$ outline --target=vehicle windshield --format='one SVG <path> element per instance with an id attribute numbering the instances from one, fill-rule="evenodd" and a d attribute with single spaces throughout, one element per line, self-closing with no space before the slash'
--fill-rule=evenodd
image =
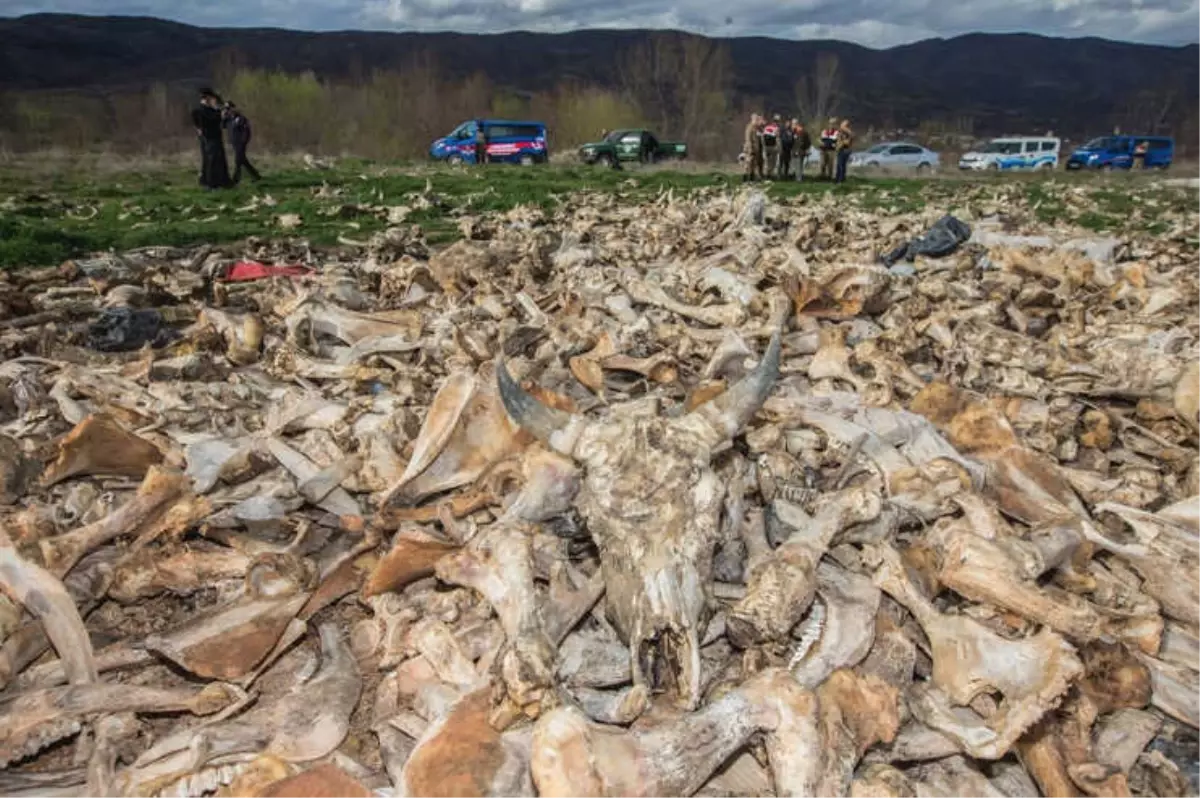
<path id="1" fill-rule="evenodd" d="M 617 130 L 609 133 L 605 136 L 604 141 L 609 142 L 616 142 L 630 132 L 626 130 Z"/>
<path id="2" fill-rule="evenodd" d="M 1120 139 L 1113 137 L 1101 137 L 1090 140 L 1084 145 L 1083 149 L 1092 150 L 1107 150 L 1124 149 Z"/>
<path id="3" fill-rule="evenodd" d="M 867 153 L 881 153 L 888 149 L 889 145 L 883 144 L 878 144 L 866 150 Z"/>
<path id="4" fill-rule="evenodd" d="M 984 153 L 1015 154 L 1020 153 L 1022 148 L 1021 142 L 1017 141 L 991 141 L 983 150 Z"/>

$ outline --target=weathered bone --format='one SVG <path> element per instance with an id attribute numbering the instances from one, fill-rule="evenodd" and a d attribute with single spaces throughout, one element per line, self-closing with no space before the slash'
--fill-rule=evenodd
<path id="1" fill-rule="evenodd" d="M 1068 594 L 1056 595 L 1040 587 L 1024 574 L 1016 561 L 997 543 L 985 540 L 956 524 L 935 527 L 929 537 L 941 552 L 941 568 L 938 574 L 939 581 L 967 598 L 1013 611 L 1078 641 L 1085 642 L 1097 639 L 1108 632 L 1106 621 L 1089 603 Z"/>
<path id="2" fill-rule="evenodd" d="M 59 536 L 39 542 L 43 560 L 50 571 L 60 576 L 69 572 L 84 554 L 124 534 L 138 532 L 151 524 L 167 510 L 169 505 L 186 494 L 189 489 L 189 481 L 181 473 L 151 466 L 133 498 L 101 520 Z"/>
<path id="3" fill-rule="evenodd" d="M 1156 658 L 1137 652 L 1136 657 L 1150 670 L 1152 690 L 1151 704 L 1169 716 L 1189 725 L 1193 728 L 1200 728 L 1200 710 L 1195 699 L 1200 690 L 1200 674 L 1190 668 L 1164 662 Z"/>
<path id="4" fill-rule="evenodd" d="M 531 768 L 539 796 L 627 796 L 690 795 L 696 792 L 719 766 L 762 731 L 773 731 L 787 725 L 791 718 L 815 710 L 815 697 L 802 690 L 783 670 L 766 671 L 698 710 L 652 728 L 631 731 L 592 723 L 579 709 L 562 706 L 542 716 L 534 727 Z"/>
<path id="5" fill-rule="evenodd" d="M 657 660 L 668 661 L 667 681 L 686 706 L 694 708 L 699 702 L 699 641 L 706 618 L 712 554 L 718 535 L 722 488 L 712 470 L 696 466 L 708 460 L 714 447 L 736 434 L 767 397 L 779 372 L 780 332 L 776 331 L 758 368 L 730 390 L 676 421 L 637 415 L 617 416 L 602 424 L 547 407 L 513 381 L 502 360 L 496 366 L 501 401 L 512 419 L 552 448 L 581 462 L 586 470 L 578 504 L 599 547 L 608 596 L 607 611 L 622 638 L 629 641 L 634 684 L 650 683 Z M 644 524 L 651 518 L 660 527 L 648 535 Z"/>
<path id="6" fill-rule="evenodd" d="M 162 453 L 150 442 L 128 431 L 108 415 L 94 414 L 88 416 L 60 440 L 58 456 L 42 475 L 42 485 L 49 486 L 74 476 L 89 475 L 143 477 L 151 466 L 163 462 Z"/>
<path id="7" fill-rule="evenodd" d="M 172 630 L 148 636 L 143 643 L 145 647 L 166 657 L 191 673 L 207 678 L 236 679 L 247 675 L 272 652 L 281 636 L 306 602 L 313 575 L 304 564 L 284 555 L 266 555 L 247 571 L 242 595 L 229 602 L 197 615 Z"/>
<path id="8" fill-rule="evenodd" d="M 1118 710 L 1106 716 L 1100 721 L 1093 738 L 1093 748 L 1097 762 L 1117 768 L 1127 776 L 1137 761 L 1138 757 L 1156 736 L 1163 725 L 1161 719 L 1152 713 L 1140 710 L 1127 708 Z"/>
<path id="9" fill-rule="evenodd" d="M 977 758 L 995 759 L 1003 756 L 1020 735 L 1055 705 L 1072 681 L 1084 671 L 1072 648 L 1047 628 L 1024 640 L 1007 640 L 966 616 L 942 615 L 907 577 L 899 554 L 887 544 L 878 547 L 882 562 L 875 575 L 875 583 L 912 613 L 930 640 L 934 672 L 930 686 L 916 686 L 909 706 L 924 723 L 958 740 L 964 751 Z M 985 720 L 966 706 L 989 690 L 998 690 L 1004 697 L 997 711 Z"/>
<path id="10" fill-rule="evenodd" d="M 269 708 L 270 728 L 274 729 L 274 735 L 264 751 L 288 762 L 308 762 L 327 756 L 341 744 L 349 730 L 351 717 L 358 703 L 362 688 L 362 677 L 356 660 L 335 622 L 321 624 L 318 628 L 321 644 L 320 667 L 311 678 L 298 685 L 274 706 Z"/>
<path id="11" fill-rule="evenodd" d="M 489 529 L 483 541 L 439 562 L 436 567 L 438 577 L 443 581 L 472 588 L 482 594 L 494 608 L 504 629 L 507 640 L 497 659 L 500 678 L 495 684 L 493 724 L 501 731 L 521 716 L 533 718 L 556 703 L 554 688 L 555 656 L 554 647 L 546 633 L 537 599 L 529 543 L 529 529 L 502 521 Z"/>
<path id="12" fill-rule="evenodd" d="M 866 750 L 877 743 L 893 741 L 899 726 L 898 691 L 874 676 L 859 676 L 848 670 L 838 670 L 816 690 L 819 705 L 820 755 L 819 779 L 814 790 L 796 794 L 819 795 L 844 795 L 848 790 L 855 767 Z M 768 741 L 768 751 L 773 747 Z"/>
<path id="13" fill-rule="evenodd" d="M 490 709 L 489 688 L 483 688 L 461 698 L 444 717 L 431 725 L 406 762 L 398 785 L 405 795 L 530 796 L 534 794 L 530 777 L 529 731 L 499 733 L 487 720 Z"/>
<path id="14" fill-rule="evenodd" d="M 289 340 L 297 342 L 301 325 L 307 322 L 313 333 L 329 335 L 349 345 L 353 345 L 361 340 L 374 337 L 389 338 L 397 336 L 413 339 L 419 331 L 419 317 L 409 311 L 399 311 L 391 313 L 363 314 L 352 312 L 317 297 L 305 297 L 291 309 L 283 309 Z"/>
<path id="15" fill-rule="evenodd" d="M 97 713 L 188 711 L 198 715 L 209 715 L 229 705 L 234 694 L 231 689 L 218 683 L 206 686 L 200 690 L 181 689 L 171 690 L 132 685 L 94 683 L 47 689 L 19 694 L 0 702 L 0 767 L 37 752 L 51 744 L 79 731 L 83 720 L 88 716 Z"/>
<path id="16" fill-rule="evenodd" d="M 5 531 L 0 527 L 0 590 L 27 609 L 41 624 L 63 663 L 68 681 L 74 686 L 98 681 L 98 676 L 91 641 L 78 609 L 62 582 L 51 573 L 19 555 Z M 3 681 L 7 682 L 14 674 L 5 672 Z"/>
<path id="17" fill-rule="evenodd" d="M 614 691 L 605 691 L 582 687 L 573 689 L 572 694 L 582 710 L 594 721 L 605 724 L 627 726 L 641 716 L 650 706 L 650 692 L 643 684 Z"/>
<path id="18" fill-rule="evenodd" d="M 190 549 L 164 556 L 160 549 L 143 548 L 123 560 L 114 570 L 108 596 L 121 603 L 129 603 L 165 592 L 188 594 L 222 581 L 243 578 L 254 558 L 232 549 L 201 550 Z"/>
<path id="19" fill-rule="evenodd" d="M 636 279 L 627 279 L 624 284 L 624 288 L 635 302 L 655 306 L 715 327 L 730 328 L 737 328 L 745 321 L 746 313 L 740 304 L 735 304 L 704 306 L 692 306 L 676 301 L 658 286 L 648 282 Z"/>
<path id="20" fill-rule="evenodd" d="M 764 562 L 753 567 L 747 580 L 747 595 L 730 609 L 727 619 L 727 629 L 731 642 L 741 647 L 782 639 L 807 611 L 815 595 L 817 565 L 835 536 L 851 525 L 867 522 L 878 516 L 883 506 L 878 493 L 866 487 L 855 487 L 827 497 L 821 505 L 809 528 L 799 529 Z"/>
<path id="21" fill-rule="evenodd" d="M 875 641 L 875 620 L 881 597 L 879 589 L 867 578 L 822 560 L 816 571 L 816 591 L 823 608 L 824 618 L 817 638 L 805 655 L 790 664 L 791 673 L 803 687 L 814 689 L 836 670 L 855 666 L 866 657 Z"/>

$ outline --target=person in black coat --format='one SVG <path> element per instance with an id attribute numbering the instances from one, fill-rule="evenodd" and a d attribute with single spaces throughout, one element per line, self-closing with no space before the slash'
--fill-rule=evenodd
<path id="1" fill-rule="evenodd" d="M 231 184 L 223 142 L 222 129 L 222 115 L 220 99 L 212 89 L 206 88 L 200 91 L 200 104 L 192 112 L 192 120 L 197 132 L 201 147 L 201 161 L 200 184 L 209 190 L 229 187 Z"/>
<path id="2" fill-rule="evenodd" d="M 232 179 L 235 184 L 240 182 L 243 167 L 254 181 L 261 180 L 261 175 L 248 159 L 245 153 L 251 139 L 251 127 L 249 121 L 233 102 L 225 101 L 223 109 L 224 125 L 228 131 L 230 143 L 234 151 L 234 171 Z"/>

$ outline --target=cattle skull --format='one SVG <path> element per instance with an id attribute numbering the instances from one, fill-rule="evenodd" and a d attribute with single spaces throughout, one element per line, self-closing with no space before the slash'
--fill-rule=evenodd
<path id="1" fill-rule="evenodd" d="M 548 446 L 583 466 L 584 476 L 576 504 L 598 546 L 607 594 L 606 605 L 610 620 L 630 649 L 633 683 L 669 690 L 689 709 L 697 707 L 700 697 L 700 642 L 708 619 L 713 554 L 725 488 L 709 463 L 715 449 L 738 433 L 766 400 L 779 375 L 781 340 L 777 330 L 757 368 L 729 390 L 678 419 L 616 414 L 601 421 L 547 407 L 518 385 L 500 360 L 496 369 L 500 396 L 511 419 Z"/>

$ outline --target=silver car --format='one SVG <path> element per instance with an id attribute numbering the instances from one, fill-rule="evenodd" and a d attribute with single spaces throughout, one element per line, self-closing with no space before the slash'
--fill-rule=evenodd
<path id="1" fill-rule="evenodd" d="M 882 142 L 866 150 L 852 154 L 849 165 L 853 167 L 891 169 L 914 169 L 920 171 L 937 169 L 941 165 L 938 153 L 909 142 Z"/>

